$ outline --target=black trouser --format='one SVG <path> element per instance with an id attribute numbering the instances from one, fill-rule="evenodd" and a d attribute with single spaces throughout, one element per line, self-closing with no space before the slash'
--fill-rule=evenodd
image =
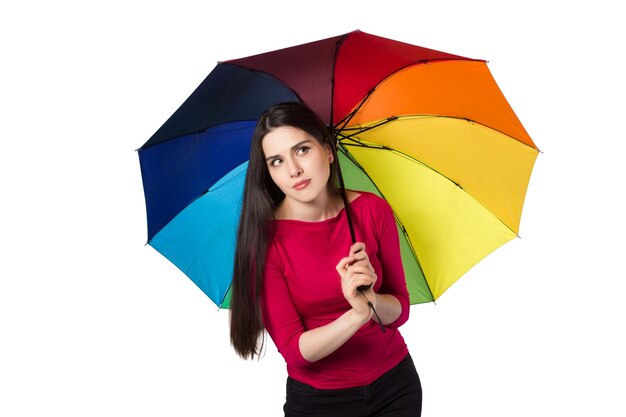
<path id="1" fill-rule="evenodd" d="M 284 409 L 286 417 L 314 416 L 369 417 L 380 416 L 393 417 L 417 417 L 421 416 L 422 398 L 422 392 L 420 380 L 411 357 L 407 355 L 400 363 L 369 385 L 343 389 L 318 389 L 288 377 L 287 382 L 287 395 Z"/>

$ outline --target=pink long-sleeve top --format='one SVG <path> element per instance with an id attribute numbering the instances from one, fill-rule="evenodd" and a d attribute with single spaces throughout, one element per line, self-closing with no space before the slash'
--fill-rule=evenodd
<path id="1" fill-rule="evenodd" d="M 268 249 L 262 294 L 263 325 L 286 361 L 288 374 L 295 379 L 321 389 L 339 389 L 369 384 L 400 362 L 409 351 L 398 329 L 408 319 L 410 303 L 401 260 L 397 227 L 392 211 L 386 201 L 374 194 L 362 192 L 350 205 L 357 242 L 364 242 L 371 263 L 377 274 L 377 281 L 374 287 L 376 293 L 393 295 L 400 301 L 402 312 L 396 321 L 386 326 L 387 330 L 384 334 L 374 318 L 361 327 L 344 345 L 328 356 L 315 362 L 309 362 L 302 355 L 299 348 L 299 338 L 306 331 L 332 322 L 352 307 L 343 297 L 339 275 L 335 268 L 340 259 L 348 255 L 352 243 L 344 209 L 335 217 L 319 222 L 309 222 L 294 220 L 276 220 L 274 234 Z"/>

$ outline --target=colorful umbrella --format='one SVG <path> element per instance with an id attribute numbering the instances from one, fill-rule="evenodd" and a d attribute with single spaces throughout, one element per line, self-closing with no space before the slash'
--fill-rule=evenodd
<path id="1" fill-rule="evenodd" d="M 314 110 L 331 127 L 337 140 L 344 181 L 348 188 L 373 192 L 386 198 L 396 215 L 404 266 L 412 304 L 434 301 L 478 261 L 517 235 L 525 194 L 538 149 L 507 102 L 483 60 L 470 59 L 356 31 L 347 34 L 263 54 L 219 63 L 187 100 L 139 150 L 148 221 L 148 243 L 179 268 L 220 307 L 228 307 L 237 226 L 251 136 L 258 117 L 272 104 L 287 101 L 302 101 Z"/>

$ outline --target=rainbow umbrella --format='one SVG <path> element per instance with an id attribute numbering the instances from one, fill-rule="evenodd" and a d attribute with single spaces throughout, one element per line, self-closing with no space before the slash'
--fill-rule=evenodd
<path id="1" fill-rule="evenodd" d="M 258 117 L 272 104 L 287 101 L 302 101 L 326 121 L 336 137 L 345 187 L 373 192 L 387 199 L 395 214 L 401 242 L 402 257 L 412 304 L 434 301 L 477 262 L 518 234 L 523 202 L 538 149 L 514 113 L 493 78 L 484 60 L 471 59 L 355 31 L 347 34 L 240 59 L 221 62 L 155 134 L 138 150 L 144 187 L 148 227 L 148 243 L 180 269 L 220 307 L 228 307 L 236 234 L 251 136 Z"/>

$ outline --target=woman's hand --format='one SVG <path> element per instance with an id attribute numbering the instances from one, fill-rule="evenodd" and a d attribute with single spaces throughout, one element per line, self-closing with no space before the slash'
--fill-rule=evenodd
<path id="1" fill-rule="evenodd" d="M 364 318 L 364 323 L 371 318 L 372 312 L 371 308 L 366 304 L 368 299 L 376 308 L 376 295 L 373 290 L 374 285 L 377 279 L 377 276 L 365 250 L 365 244 L 361 242 L 356 242 L 350 249 L 349 256 L 341 259 L 336 268 L 341 278 L 342 291 L 345 298 L 349 302 L 356 314 Z M 363 286 L 370 286 L 369 290 L 363 291 L 364 298 L 359 292 L 356 287 Z"/>

